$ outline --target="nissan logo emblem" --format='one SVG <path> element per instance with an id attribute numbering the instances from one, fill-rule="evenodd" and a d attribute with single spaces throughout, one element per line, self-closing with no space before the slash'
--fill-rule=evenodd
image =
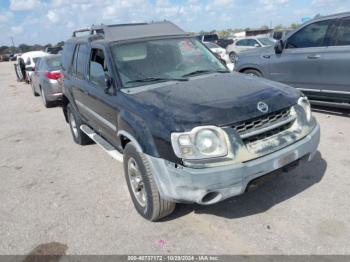
<path id="1" fill-rule="evenodd" d="M 263 113 L 267 113 L 269 109 L 268 105 L 267 104 L 263 102 L 259 102 L 257 105 L 257 109 L 261 112 Z"/>

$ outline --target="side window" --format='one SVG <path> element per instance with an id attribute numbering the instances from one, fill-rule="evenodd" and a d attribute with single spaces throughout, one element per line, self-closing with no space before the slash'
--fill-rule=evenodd
<path id="1" fill-rule="evenodd" d="M 75 47 L 75 44 L 69 43 L 65 43 L 63 50 L 62 57 L 62 69 L 64 70 L 68 70 L 71 65 L 73 58 L 74 51 Z"/>
<path id="2" fill-rule="evenodd" d="M 25 64 L 28 65 L 32 64 L 31 63 L 31 61 L 30 57 L 28 57 Z"/>
<path id="3" fill-rule="evenodd" d="M 105 74 L 108 73 L 107 66 L 106 68 L 105 58 L 103 50 L 94 48 L 91 51 L 91 55 L 89 65 L 89 78 L 91 82 L 100 87 L 104 89 L 106 86 L 105 78 Z"/>
<path id="4" fill-rule="evenodd" d="M 293 35 L 288 39 L 286 44 L 286 48 L 290 49 L 291 48 L 303 48 L 316 47 L 320 47 L 324 46 L 325 39 L 331 20 L 326 20 L 328 21 L 324 21 L 318 22 L 308 25 Z"/>
<path id="5" fill-rule="evenodd" d="M 83 79 L 85 78 L 87 65 L 88 48 L 87 44 L 81 44 L 79 47 L 77 58 L 76 67 L 76 74 L 78 78 Z"/>
<path id="6" fill-rule="evenodd" d="M 248 42 L 247 45 L 251 47 L 255 47 L 255 45 L 261 46 L 260 45 L 255 39 L 248 39 L 247 42 Z"/>
<path id="7" fill-rule="evenodd" d="M 335 41 L 335 45 L 338 46 L 343 46 L 350 45 L 350 19 L 346 19 L 348 20 L 343 20 L 338 28 L 337 36 Z"/>
<path id="8" fill-rule="evenodd" d="M 243 40 L 241 40 L 237 41 L 236 46 L 247 46 L 247 40 L 245 39 Z"/>

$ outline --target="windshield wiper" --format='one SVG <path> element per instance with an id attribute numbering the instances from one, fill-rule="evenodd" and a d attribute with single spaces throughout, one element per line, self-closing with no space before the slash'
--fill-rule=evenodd
<path id="1" fill-rule="evenodd" d="M 198 70 L 188 73 L 184 74 L 183 77 L 185 77 L 197 75 L 209 73 L 228 73 L 231 71 L 227 70 Z"/>
<path id="2" fill-rule="evenodd" d="M 147 78 L 132 80 L 125 82 L 128 83 L 144 83 L 149 82 L 166 81 L 188 81 L 188 79 L 186 78 L 170 78 L 154 77 L 147 77 Z"/>

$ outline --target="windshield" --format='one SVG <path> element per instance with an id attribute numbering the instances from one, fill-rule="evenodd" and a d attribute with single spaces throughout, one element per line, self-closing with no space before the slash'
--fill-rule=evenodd
<path id="1" fill-rule="evenodd" d="M 258 38 L 259 41 L 265 46 L 270 46 L 274 45 L 274 41 L 272 39 L 268 38 Z"/>
<path id="2" fill-rule="evenodd" d="M 124 88 L 134 87 L 152 83 L 152 82 L 186 80 L 186 78 L 197 74 L 204 74 L 214 72 L 226 72 L 227 68 L 207 49 L 195 38 L 183 38 L 179 39 L 172 39 L 152 40 L 133 43 L 121 44 L 116 44 L 111 46 L 114 61 L 115 61 Z"/>

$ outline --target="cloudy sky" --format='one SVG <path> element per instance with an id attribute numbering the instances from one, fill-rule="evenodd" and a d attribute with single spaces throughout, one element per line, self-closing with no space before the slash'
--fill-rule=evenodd
<path id="1" fill-rule="evenodd" d="M 143 22 L 166 19 L 175 22 L 187 31 L 193 31 L 234 28 L 259 27 L 263 25 L 289 24 L 293 22 L 300 22 L 303 17 L 312 17 L 317 14 L 328 14 L 337 12 L 350 11 L 350 0 L 225 0 L 0 0 L 0 45 L 10 45 L 10 37 L 13 36 L 16 44 L 24 43 L 37 44 L 55 43 L 68 38 L 73 29 L 87 26 L 92 24 L 107 23 Z"/>

